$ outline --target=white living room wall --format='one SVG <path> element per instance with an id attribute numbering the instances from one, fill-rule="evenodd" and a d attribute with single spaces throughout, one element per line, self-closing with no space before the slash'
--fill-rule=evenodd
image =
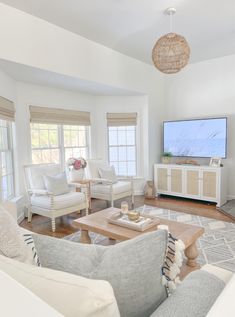
<path id="1" fill-rule="evenodd" d="M 16 101 L 16 81 L 13 79 L 0 69 L 0 96 L 1 96 L 5 98 L 14 102 Z"/>
<path id="2" fill-rule="evenodd" d="M 169 76 L 166 85 L 166 107 L 167 111 L 165 119 L 170 120 L 179 119 L 198 118 L 224 116 L 228 116 L 228 158 L 223 162 L 228 169 L 228 194 L 229 198 L 235 198 L 235 55 L 232 55 L 215 59 L 189 65 L 182 71 L 178 74 Z M 201 161 L 208 164 L 209 160 Z"/>
<path id="3" fill-rule="evenodd" d="M 152 66 L 129 57 L 54 25 L 16 9 L 0 3 L 0 39 L 1 45 L 0 58 L 5 60 L 14 62 L 69 76 L 128 90 L 148 95 L 149 137 L 148 141 L 151 146 L 149 149 L 149 176 L 152 177 L 153 163 L 159 160 L 161 151 L 160 128 L 164 112 L 164 76 Z"/>

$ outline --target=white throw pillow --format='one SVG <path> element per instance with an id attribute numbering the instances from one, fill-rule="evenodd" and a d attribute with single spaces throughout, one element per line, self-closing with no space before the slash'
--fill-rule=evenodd
<path id="1" fill-rule="evenodd" d="M 107 281 L 89 279 L 63 272 L 40 267 L 32 266 L 7 258 L 0 256 L 0 269 L 31 291 L 59 312 L 64 316 L 69 317 L 120 317 L 119 311 L 112 287 Z"/>
<path id="2" fill-rule="evenodd" d="M 13 258 L 19 261 L 30 264 L 35 264 L 33 257 L 33 253 L 30 247 L 25 244 L 24 239 L 21 233 L 18 225 L 12 216 L 0 205 L 0 254 L 10 258 Z"/>
<path id="3" fill-rule="evenodd" d="M 65 172 L 54 176 L 49 176 L 45 175 L 43 176 L 44 180 L 45 186 L 47 190 L 55 195 L 61 195 L 69 192 L 70 191 L 67 180 L 66 174 Z"/>
<path id="4" fill-rule="evenodd" d="M 98 169 L 100 177 L 114 183 L 118 182 L 117 181 L 117 177 L 116 175 L 114 166 L 109 166 L 105 168 L 100 168 Z"/>

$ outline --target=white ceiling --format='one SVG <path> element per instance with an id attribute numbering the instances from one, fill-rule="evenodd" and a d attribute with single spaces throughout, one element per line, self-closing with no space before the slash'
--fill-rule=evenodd
<path id="1" fill-rule="evenodd" d="M 151 63 L 151 51 L 154 44 L 159 37 L 165 33 L 169 32 L 169 17 L 162 13 L 167 7 L 172 6 L 176 7 L 177 12 L 173 20 L 173 30 L 185 36 L 189 43 L 191 48 L 191 62 L 195 62 L 227 55 L 235 54 L 235 0 L 84 0 L 3 0 L 2 2 L 34 15 L 59 26 L 125 54 L 145 62 Z"/>
<path id="2" fill-rule="evenodd" d="M 77 92 L 89 94 L 93 95 L 118 96 L 125 96 L 142 95 L 141 93 L 110 86 L 77 78 L 67 76 L 52 72 L 47 71 L 17 63 L 6 61 L 0 59 L 0 69 L 9 75 L 9 76 L 17 81 L 29 83 L 39 85 L 52 87 L 56 88 L 69 90 Z"/>

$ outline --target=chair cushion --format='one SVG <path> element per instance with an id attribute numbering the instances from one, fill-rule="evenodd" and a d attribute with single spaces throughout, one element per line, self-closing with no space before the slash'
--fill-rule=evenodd
<path id="1" fill-rule="evenodd" d="M 134 239 L 119 243 L 113 246 L 87 245 L 49 237 L 46 236 L 34 235 L 34 240 L 41 262 L 42 266 L 64 271 L 90 278 L 106 280 L 112 285 L 119 308 L 122 317 L 149 317 L 167 296 L 165 288 L 161 282 L 162 278 L 161 269 L 164 259 L 167 242 L 167 232 L 164 230 L 159 230 L 154 232 L 143 234 Z"/>
<path id="2" fill-rule="evenodd" d="M 101 160 L 87 160 L 87 166 L 86 170 L 87 178 L 100 178 L 99 172 L 99 168 L 105 169 L 110 167 L 110 164 L 109 166 L 108 162 Z"/>
<path id="3" fill-rule="evenodd" d="M 43 177 L 43 175 L 54 176 L 60 173 L 60 166 L 57 164 L 41 164 L 43 165 L 39 165 L 31 166 L 26 168 L 26 177 L 28 178 L 31 190 L 32 189 L 46 189 Z"/>
<path id="4" fill-rule="evenodd" d="M 118 183 L 113 184 L 113 193 L 116 195 L 126 192 L 127 192 L 131 191 L 131 182 L 121 181 L 116 182 Z M 110 186 L 108 185 L 100 184 L 96 184 L 98 185 L 93 185 L 91 188 L 91 195 L 96 193 L 103 194 L 109 194 L 110 192 Z"/>
<path id="5" fill-rule="evenodd" d="M 176 291 L 161 304 L 151 316 L 152 317 L 205 317 L 209 311 L 215 301 L 223 289 L 226 284 L 212 274 L 201 270 L 197 270 L 188 275 L 184 280 L 178 287 Z"/>
<path id="6" fill-rule="evenodd" d="M 56 210 L 74 206 L 81 204 L 81 203 L 85 202 L 85 197 L 84 193 L 74 192 L 70 192 L 62 195 L 54 196 L 54 209 L 56 209 Z M 50 197 L 46 196 L 33 195 L 31 198 L 31 202 L 32 206 L 35 206 L 47 209 L 51 209 L 51 201 Z"/>
<path id="7" fill-rule="evenodd" d="M 0 205 L 0 255 L 3 255 L 7 257 L 16 259 L 25 263 L 34 264 L 33 253 L 30 247 L 25 244 L 23 237 L 21 233 L 18 225 L 12 216 Z"/>
<path id="8" fill-rule="evenodd" d="M 61 173 L 55 176 L 51 176 L 43 175 L 45 186 L 47 190 L 55 195 L 61 195 L 69 192 L 70 190 L 68 185 L 67 178 L 65 172 L 63 173 Z"/>
<path id="9" fill-rule="evenodd" d="M 115 297 L 111 286 L 107 281 L 93 280 L 63 272 L 32 266 L 1 256 L 0 257 L 0 269 L 31 291 L 48 304 L 54 308 L 64 316 L 69 317 L 120 317 Z M 27 300 L 25 303 L 25 308 L 27 311 Z M 7 314 L 2 313 L 1 315 L 7 316 Z"/>
<path id="10" fill-rule="evenodd" d="M 114 166 L 109 166 L 105 168 L 99 168 L 98 171 L 101 178 L 108 180 L 114 183 L 118 182 L 117 181 L 117 177 L 116 175 Z"/>

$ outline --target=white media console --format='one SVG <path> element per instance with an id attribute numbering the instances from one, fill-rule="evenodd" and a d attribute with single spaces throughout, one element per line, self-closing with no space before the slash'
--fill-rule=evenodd
<path id="1" fill-rule="evenodd" d="M 216 202 L 218 207 L 222 206 L 227 200 L 226 198 L 227 194 L 227 184 L 226 167 L 197 166 L 191 165 L 164 164 L 154 164 L 154 183 L 156 190 L 156 194 L 162 194 L 182 197 L 201 200 L 212 202 Z"/>

